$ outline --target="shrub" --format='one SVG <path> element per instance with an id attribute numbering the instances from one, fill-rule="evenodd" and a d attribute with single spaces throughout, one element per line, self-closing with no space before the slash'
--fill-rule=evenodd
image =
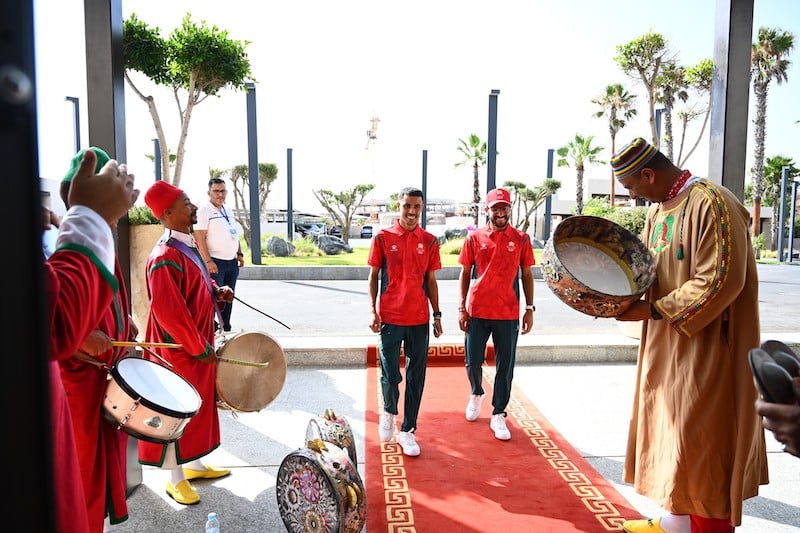
<path id="1" fill-rule="evenodd" d="M 152 225 L 161 223 L 157 220 L 148 206 L 134 206 L 128 211 L 129 224 L 133 226 L 138 225 Z"/>
<path id="2" fill-rule="evenodd" d="M 641 237 L 646 219 L 647 207 L 642 206 L 630 207 L 624 207 L 610 206 L 607 198 L 596 198 L 589 199 L 583 210 L 583 214 L 605 218 L 625 228 L 638 237 Z"/>

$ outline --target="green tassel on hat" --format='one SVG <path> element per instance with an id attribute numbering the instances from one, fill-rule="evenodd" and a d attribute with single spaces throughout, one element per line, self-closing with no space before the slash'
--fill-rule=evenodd
<path id="1" fill-rule="evenodd" d="M 81 149 L 71 160 L 69 169 L 62 179 L 62 183 L 66 182 L 70 184 L 74 176 L 80 166 L 82 160 L 86 149 Z M 97 174 L 110 159 L 109 155 L 102 149 L 95 147 L 90 147 L 89 149 L 95 152 L 97 156 L 97 162 L 95 170 Z"/>

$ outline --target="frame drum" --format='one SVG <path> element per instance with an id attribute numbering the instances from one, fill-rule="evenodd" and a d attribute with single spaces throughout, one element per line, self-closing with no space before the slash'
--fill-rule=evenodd
<path id="1" fill-rule="evenodd" d="M 200 409 L 201 399 L 195 388 L 183 377 L 166 367 L 152 361 L 135 357 L 127 357 L 119 360 L 111 370 L 102 406 L 104 417 L 126 433 L 140 439 L 161 444 L 172 442 L 179 438 L 190 420 Z"/>
<path id="2" fill-rule="evenodd" d="M 286 456 L 279 467 L 276 483 L 276 492 L 278 508 L 287 531 L 291 533 L 321 532 L 342 533 L 358 533 L 364 528 L 366 517 L 366 503 L 363 485 L 356 466 L 349 458 L 347 452 L 331 443 L 317 441 L 309 443 L 313 448 L 301 448 Z"/>
<path id="3" fill-rule="evenodd" d="M 656 266 L 653 257 L 643 242 L 625 228 L 605 218 L 579 215 L 566 218 L 555 229 L 542 252 L 542 274 L 550 289 L 566 304 L 583 313 L 597 317 L 614 317 L 620 315 L 646 292 L 656 280 Z"/>
<path id="4" fill-rule="evenodd" d="M 237 333 L 229 338 L 218 341 L 221 345 L 217 350 L 216 389 L 219 408 L 245 412 L 259 411 L 271 403 L 281 391 L 286 380 L 287 364 L 285 355 L 281 347 L 275 339 L 266 333 L 255 331 Z"/>

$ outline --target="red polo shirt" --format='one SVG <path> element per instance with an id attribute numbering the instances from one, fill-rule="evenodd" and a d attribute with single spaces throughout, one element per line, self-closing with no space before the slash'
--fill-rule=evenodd
<path id="1" fill-rule="evenodd" d="M 494 320 L 518 320 L 520 315 L 519 296 L 519 268 L 531 268 L 535 263 L 531 242 L 527 234 L 509 225 L 502 231 L 493 229 L 490 223 L 469 235 L 465 241 L 459 257 L 459 263 L 469 269 L 474 264 L 477 270 L 477 278 L 472 281 L 467 298 L 467 312 L 472 317 Z"/>
<path id="2" fill-rule="evenodd" d="M 368 265 L 380 268 L 379 300 L 378 305 L 381 321 L 388 324 L 407 326 L 423 324 L 429 322 L 429 308 L 425 276 L 427 272 L 441 269 L 441 264 L 438 241 L 435 236 L 418 226 L 412 231 L 406 231 L 396 221 L 392 227 L 383 229 L 373 238 L 368 259 Z"/>

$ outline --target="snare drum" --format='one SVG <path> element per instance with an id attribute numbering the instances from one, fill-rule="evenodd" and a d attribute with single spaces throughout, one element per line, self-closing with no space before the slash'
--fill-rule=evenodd
<path id="1" fill-rule="evenodd" d="M 271 403 L 279 394 L 285 383 L 287 368 L 286 357 L 281 347 L 275 339 L 266 333 L 254 331 L 236 333 L 233 337 L 218 339 L 216 379 L 216 388 L 218 407 L 235 411 L 250 412 L 259 411 Z"/>
<path id="2" fill-rule="evenodd" d="M 198 413 L 201 405 L 201 399 L 195 388 L 185 379 L 173 371 L 153 361 L 134 357 L 127 357 L 119 360 L 111 369 L 102 407 L 104 417 L 123 431 L 139 439 L 161 444 L 172 442 L 180 438 L 191 418 Z"/>
<path id="3" fill-rule="evenodd" d="M 625 228 L 605 218 L 580 215 L 568 217 L 558 225 L 543 249 L 541 260 L 543 277 L 550 288 L 564 303 L 583 313 L 598 317 L 614 317 L 621 314 L 644 294 L 654 282 L 656 277 L 656 267 L 654 259 L 644 243 Z"/>
<path id="4" fill-rule="evenodd" d="M 355 464 L 350 461 L 346 451 L 333 444 L 317 441 L 315 448 L 301 448 L 286 456 L 279 467 L 276 483 L 276 493 L 279 512 L 288 532 L 292 533 L 321 532 L 344 533 L 357 533 L 363 530 L 366 518 L 366 503 L 363 485 Z"/>
<path id="5" fill-rule="evenodd" d="M 352 431 L 346 418 L 342 416 L 337 416 L 332 409 L 327 409 L 323 416 L 318 416 L 311 419 L 307 427 L 306 436 L 306 442 L 313 441 L 318 439 L 323 441 L 332 443 L 337 446 L 346 450 L 351 461 L 357 465 L 357 459 L 355 441 Z"/>

